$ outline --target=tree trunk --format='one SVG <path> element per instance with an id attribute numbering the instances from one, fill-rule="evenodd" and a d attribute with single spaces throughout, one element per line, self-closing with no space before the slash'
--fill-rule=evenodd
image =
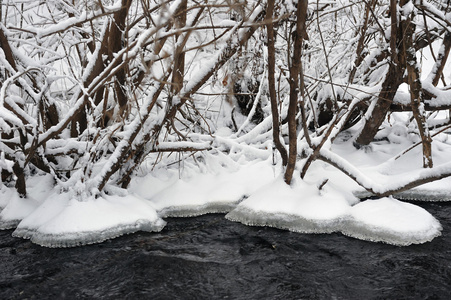
<path id="1" fill-rule="evenodd" d="M 178 94 L 181 89 L 183 85 L 184 74 L 185 66 L 185 60 L 184 45 L 183 41 L 180 41 L 180 34 L 176 34 L 176 47 L 174 55 L 174 64 L 172 78 L 172 87 L 171 85 L 172 96 Z M 178 9 L 176 13 L 175 28 L 180 29 L 186 26 L 186 22 L 187 4 L 187 0 L 183 0 Z M 172 105 L 172 103 L 169 104 Z"/>
<path id="2" fill-rule="evenodd" d="M 266 19 L 267 23 L 266 27 L 267 31 L 268 67 L 268 86 L 271 105 L 273 136 L 273 141 L 276 148 L 279 152 L 281 156 L 283 165 L 286 166 L 288 162 L 288 155 L 286 149 L 280 140 L 280 128 L 279 115 L 276 92 L 275 83 L 275 40 L 274 27 L 272 22 L 273 18 L 274 10 L 274 4 L 275 0 L 268 0 L 267 12 Z"/>
<path id="3" fill-rule="evenodd" d="M 23 167 L 20 166 L 19 162 L 15 162 L 13 166 L 13 171 L 16 177 L 16 181 L 15 186 L 16 190 L 19 194 L 21 197 L 25 198 L 27 194 L 26 188 L 26 184 L 24 171 Z"/>
<path id="4" fill-rule="evenodd" d="M 386 115 L 389 110 L 399 86 L 402 82 L 402 76 L 400 76 L 399 68 L 395 64 L 390 64 L 386 77 L 382 85 L 382 89 L 378 97 L 378 99 L 369 119 L 367 119 L 363 128 L 358 136 L 355 141 L 354 145 L 358 148 L 362 146 L 369 145 L 373 141 L 374 137 L 377 133 L 379 128 L 385 119 Z"/>
<path id="5" fill-rule="evenodd" d="M 130 0 L 122 0 L 122 8 L 114 14 L 114 18 L 110 28 L 108 43 L 108 56 L 110 61 L 114 59 L 113 55 L 121 50 L 125 46 L 124 43 L 125 43 L 124 38 L 126 34 L 126 21 L 129 9 L 131 5 L 132 1 Z M 119 106 L 119 116 L 125 117 L 125 112 L 128 101 L 126 93 L 125 86 L 127 85 L 126 80 L 126 70 L 123 66 L 116 74 L 116 79 L 114 83 L 114 89 L 117 102 Z"/>
<path id="6" fill-rule="evenodd" d="M 354 65 L 352 69 L 348 78 L 348 80 L 351 84 L 353 82 L 355 74 L 358 68 L 362 62 L 364 58 L 363 52 L 365 44 L 366 33 L 368 29 L 368 27 L 370 16 L 370 10 L 375 7 L 376 3 L 376 0 L 371 0 L 371 2 L 367 2 L 365 12 L 363 25 L 361 27 L 358 33 L 356 33 L 360 35 L 356 51 L 356 58 L 354 62 Z"/>
<path id="7" fill-rule="evenodd" d="M 290 69 L 290 76 L 289 80 L 290 86 L 290 91 L 288 113 L 289 146 L 288 162 L 284 178 L 286 183 L 290 185 L 297 160 L 297 124 L 296 120 L 298 96 L 299 96 L 299 76 L 302 67 L 301 60 L 303 38 L 304 38 L 306 30 L 306 20 L 307 16 L 308 0 L 299 0 L 298 2 L 296 14 L 296 30 L 294 33 L 294 46 Z"/>
<path id="8" fill-rule="evenodd" d="M 0 48 L 2 49 L 6 59 L 11 66 L 14 70 L 18 70 L 17 69 L 14 57 L 13 56 L 12 50 L 9 44 L 8 40 L 3 31 L 1 27 L 0 28 Z"/>
<path id="9" fill-rule="evenodd" d="M 433 70 L 434 74 L 434 78 L 432 80 L 432 84 L 436 87 L 438 83 L 440 78 L 441 77 L 449 55 L 451 47 L 451 33 L 447 32 L 444 37 L 443 44 L 438 55 L 437 61 L 435 65 Z"/>
<path id="10" fill-rule="evenodd" d="M 426 122 L 424 106 L 422 96 L 422 87 L 419 74 L 419 70 L 416 57 L 416 53 L 413 44 L 413 36 L 415 32 L 415 24 L 412 22 L 414 13 L 412 12 L 407 15 L 403 14 L 403 20 L 401 23 L 401 29 L 404 34 L 402 42 L 403 48 L 403 62 L 405 62 L 408 76 L 408 82 L 410 89 L 412 112 L 417 123 L 422 142 L 423 150 L 423 168 L 432 168 L 433 166 L 431 145 L 432 141 Z M 401 7 L 404 8 L 409 4 L 410 0 L 401 0 Z"/>
<path id="11" fill-rule="evenodd" d="M 403 81 L 404 66 L 399 62 L 397 51 L 399 47 L 399 43 L 402 39 L 403 34 L 399 29 L 397 25 L 397 0 L 391 0 L 390 3 L 391 29 L 390 45 L 391 55 L 391 61 L 389 65 L 389 69 L 382 85 L 382 88 L 372 112 L 370 118 L 367 118 L 363 128 L 353 144 L 358 148 L 368 145 L 372 142 L 387 114 L 393 101 L 395 95 L 400 85 Z"/>

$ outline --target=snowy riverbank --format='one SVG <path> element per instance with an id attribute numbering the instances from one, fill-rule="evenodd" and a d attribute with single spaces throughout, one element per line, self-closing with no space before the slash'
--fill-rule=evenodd
<path id="1" fill-rule="evenodd" d="M 204 170 L 188 165 L 184 168 L 159 169 L 143 177 L 136 177 L 127 191 L 119 189 L 115 196 L 104 194 L 97 198 L 77 200 L 72 192 L 60 193 L 52 189 L 52 179 L 48 176 L 36 176 L 30 187 L 31 199 L 21 199 L 10 189 L 3 187 L 1 193 L 0 228 L 17 228 L 12 235 L 29 239 L 38 244 L 51 247 L 67 247 L 99 242 L 125 234 L 140 231 L 160 231 L 164 226 L 166 217 L 184 217 L 200 215 L 207 213 L 228 213 L 225 218 L 249 225 L 269 226 L 301 233 L 324 233 L 339 232 L 355 238 L 398 245 L 407 245 L 427 242 L 440 235 L 442 227 L 435 218 L 422 208 L 389 197 L 361 202 L 353 193 L 363 193 L 357 184 L 331 166 L 323 162 L 315 162 L 306 180 L 297 179 L 289 186 L 284 183 L 280 174 L 280 164 L 274 165 L 270 150 L 266 159 L 243 160 L 233 161 L 213 155 L 205 155 Z M 378 144 L 371 152 L 353 149 L 348 140 L 334 144 L 335 151 L 362 170 L 369 177 L 382 182 L 419 170 L 417 166 L 408 162 L 421 154 L 416 150 L 399 160 L 390 162 L 387 158 L 396 154 L 396 146 L 384 147 Z M 423 186 L 420 194 L 409 191 L 414 197 L 426 200 L 429 192 L 435 196 L 439 190 L 445 196 L 447 183 L 436 182 Z M 435 161 L 446 160 L 446 152 L 437 157 Z M 325 185 L 318 188 L 327 179 Z"/>

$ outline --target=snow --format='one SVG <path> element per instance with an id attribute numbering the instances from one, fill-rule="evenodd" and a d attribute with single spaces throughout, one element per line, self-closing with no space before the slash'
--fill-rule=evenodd
<path id="1" fill-rule="evenodd" d="M 442 233 L 440 223 L 426 211 L 418 206 L 391 198 L 361 201 L 355 195 L 366 197 L 371 195 L 328 163 L 315 160 L 304 181 L 296 176 L 290 186 L 283 181 L 282 168 L 280 164 L 273 165 L 272 157 L 260 157 L 237 153 L 233 156 L 220 154 L 209 154 L 198 160 L 198 167 L 187 164 L 173 168 L 159 168 L 141 177 L 134 178 L 129 189 L 113 196 L 102 193 L 96 198 L 92 196 L 81 201 L 74 191 L 57 191 L 52 189 L 53 179 L 50 175 L 35 177 L 28 187 L 33 198 L 21 199 L 11 188 L 3 187 L 0 191 L 0 229 L 15 228 L 14 236 L 30 239 L 35 243 L 50 247 L 68 247 L 101 242 L 108 239 L 142 230 L 147 231 L 160 231 L 166 223 L 162 218 L 195 216 L 207 213 L 227 213 L 226 219 L 254 226 L 269 226 L 300 233 L 324 234 L 338 232 L 354 238 L 403 246 L 428 242 Z M 322 152 L 357 174 L 366 185 L 383 190 L 401 183 L 401 178 L 416 176 L 415 174 L 441 172 L 441 166 L 428 172 L 421 169 L 421 149 L 415 148 L 397 160 L 390 159 L 413 143 L 409 139 L 409 133 L 401 126 L 402 118 L 395 119 L 393 127 L 383 133 L 390 137 L 396 135 L 396 143 L 375 143 L 372 151 L 367 152 L 353 148 L 351 138 L 345 134 L 339 135 L 331 149 Z M 451 179 L 447 178 L 395 195 L 400 198 L 420 200 L 450 200 Z M 446 165 L 449 148 L 443 147 L 434 149 L 436 165 Z M 224 129 L 219 131 L 221 143 L 234 143 L 229 130 Z M 327 183 L 319 191 L 318 186 L 327 179 Z M 414 160 L 420 163 L 412 164 Z"/>
<path id="2" fill-rule="evenodd" d="M 369 200 L 358 204 L 351 208 L 349 215 L 342 226 L 341 232 L 346 235 L 365 240 L 376 242 L 383 242 L 396 245 L 405 246 L 413 244 L 418 244 L 427 242 L 440 235 L 442 228 L 439 222 L 425 210 L 415 205 L 408 203 L 404 203 L 398 200 L 391 198 L 383 198 L 376 200 Z"/>
<path id="3" fill-rule="evenodd" d="M 52 189 L 53 181 L 52 175 L 34 177 L 28 188 L 32 197 L 22 198 L 12 189 L 4 187 L 0 190 L 0 229 L 9 229 L 16 228 L 12 236 L 26 238 L 39 245 L 50 247 L 69 247 L 101 242 L 121 235 L 141 231 L 160 231 L 166 223 L 158 215 L 152 204 L 136 195 L 116 196 L 101 195 L 102 197 L 79 200 L 73 192 L 60 193 Z"/>
<path id="4" fill-rule="evenodd" d="M 247 225 L 258 226 L 270 226 L 285 229 L 296 232 L 307 233 L 330 233 L 336 231 L 337 226 L 346 215 L 349 208 L 350 204 L 344 196 L 335 190 L 329 187 L 325 187 L 323 191 L 319 191 L 315 185 L 308 184 L 299 179 L 294 182 L 291 186 L 286 185 L 283 178 L 279 177 L 270 184 L 261 188 L 250 197 L 238 205 L 236 209 L 227 214 L 226 218 L 233 221 L 238 221 Z"/>
<path id="5" fill-rule="evenodd" d="M 133 178 L 130 189 L 116 196 L 103 194 L 81 201 L 74 192 L 59 192 L 52 189 L 52 176 L 38 176 L 29 188 L 34 198 L 22 199 L 9 188 L 3 187 L 0 194 L 1 200 L 0 227 L 4 229 L 17 227 L 13 236 L 31 239 L 34 243 L 50 247 L 68 247 L 100 242 L 124 234 L 140 231 L 160 231 L 166 223 L 162 218 L 195 216 L 207 213 L 227 213 L 226 219 L 254 226 L 269 226 L 301 233 L 325 233 L 340 232 L 348 236 L 364 240 L 387 243 L 402 246 L 427 242 L 442 233 L 440 223 L 431 215 L 420 207 L 391 198 L 361 201 L 351 192 L 368 197 L 354 182 L 331 166 L 316 160 L 304 181 L 296 177 L 290 186 L 284 183 L 280 165 L 273 165 L 272 158 L 248 158 L 244 153 L 236 159 L 219 155 L 206 155 L 201 172 L 194 167 L 159 169 L 142 177 Z M 427 172 L 411 164 L 412 158 L 418 160 L 422 152 L 418 149 L 413 150 L 398 160 L 388 160 L 409 144 L 408 135 L 398 121 L 386 135 L 396 134 L 399 143 L 375 145 L 373 151 L 367 152 L 352 148 L 352 139 L 340 140 L 341 135 L 332 146 L 336 156 L 342 155 L 342 164 L 353 164 L 362 180 L 371 186 L 374 181 L 389 183 L 392 178 L 399 178 L 412 171 L 421 170 L 413 173 Z M 435 182 L 407 192 L 415 199 L 415 191 L 421 195 L 434 195 L 441 200 L 448 199 L 451 192 L 442 187 L 450 186 L 448 178 L 443 182 Z M 445 163 L 449 153 L 442 150 L 435 157 L 436 164 Z M 222 130 L 222 140 L 227 140 L 227 130 Z M 326 179 L 327 183 L 319 191 L 318 186 Z"/>
<path id="6" fill-rule="evenodd" d="M 32 213 L 46 198 L 48 196 L 48 192 L 52 189 L 53 179 L 50 175 L 44 176 L 37 176 L 30 180 L 28 189 L 32 190 L 31 196 L 27 198 L 21 198 L 14 189 L 9 189 L 3 186 L 0 190 L 0 229 L 11 229 L 16 227 L 20 221 Z"/>
<path id="7" fill-rule="evenodd" d="M 138 197 L 130 195 L 125 197 L 111 196 L 105 196 L 81 201 L 68 197 L 70 194 L 56 194 L 51 196 L 32 213 L 21 221 L 14 232 L 13 236 L 31 239 L 36 244 L 49 247 L 69 247 L 101 242 L 124 234 L 139 231 L 160 231 L 165 225 L 165 221 L 159 218 L 154 208 L 146 201 Z"/>
<path id="8" fill-rule="evenodd" d="M 161 134 L 149 142 L 145 150 L 163 151 L 149 154 L 137 168 L 127 191 L 114 185 L 117 178 L 109 173 L 129 149 L 140 151 L 139 138 L 157 124 L 164 125 L 165 110 L 157 108 L 164 103 L 164 92 L 155 106 L 153 96 L 160 84 L 144 86 L 148 97 L 136 94 L 136 103 L 130 103 L 133 118 L 122 120 L 103 132 L 95 128 L 91 134 L 99 139 L 64 139 L 65 131 L 74 113 L 87 104 L 96 105 L 86 96 L 109 82 L 107 74 L 114 74 L 126 60 L 149 72 L 149 77 L 164 84 L 167 63 L 164 53 L 172 51 L 170 39 L 178 29 L 168 29 L 182 1 L 176 0 L 160 14 L 151 14 L 156 26 L 135 26 L 129 33 L 133 42 L 114 54 L 114 60 L 86 86 L 82 84 L 90 77 L 95 59 L 91 59 L 86 67 L 78 69 L 77 62 L 70 68 L 73 73 L 83 70 L 81 77 L 49 73 L 40 65 L 46 65 L 49 70 L 58 66 L 70 70 L 61 59 L 72 54 L 61 54 L 60 50 L 15 38 L 19 33 L 8 33 L 10 40 L 25 48 L 31 46 L 52 57 L 36 61 L 22 49 L 14 49 L 14 54 L 31 67 L 21 72 L 12 70 L 0 50 L 0 59 L 12 75 L 6 79 L 0 91 L 0 129 L 7 133 L 23 127 L 25 119 L 37 133 L 39 124 L 30 103 L 29 114 L 19 104 L 28 103 L 14 92 L 16 80 L 22 83 L 35 101 L 43 95 L 30 88 L 23 78 L 39 69 L 51 92 L 52 76 L 60 76 L 76 86 L 67 111 L 60 111 L 62 117 L 55 125 L 29 140 L 23 148 L 10 149 L 0 141 L 0 168 L 11 172 L 14 162 L 8 155 L 24 155 L 23 163 L 34 142 L 44 145 L 36 153 L 56 156 L 76 150 L 80 155 L 66 166 L 74 170 L 68 179 L 50 161 L 51 175 L 42 176 L 39 170 L 26 168 L 27 175 L 27 198 L 22 198 L 14 191 L 14 179 L 0 185 L 0 229 L 15 229 L 13 235 L 47 247 L 68 247 L 95 243 L 137 231 L 160 231 L 165 225 L 164 218 L 195 216 L 208 213 L 224 213 L 229 220 L 255 226 L 269 226 L 301 233 L 323 234 L 337 232 L 359 239 L 403 246 L 428 242 L 440 235 L 442 228 L 435 218 L 419 206 L 397 200 L 451 201 L 451 177 L 386 197 L 363 201 L 358 198 L 375 196 L 367 190 L 379 193 L 393 191 L 414 180 L 451 175 L 449 136 L 445 133 L 434 138 L 433 149 L 434 169 L 422 169 L 422 146 L 412 147 L 420 140 L 408 114 L 392 113 L 381 127 L 375 142 L 365 149 L 358 150 L 352 145 L 361 124 L 335 137 L 346 117 L 337 123 L 319 154 L 330 163 L 315 160 L 302 181 L 299 177 L 299 168 L 305 163 L 300 152 L 292 185 L 285 184 L 279 154 L 274 150 L 272 138 L 272 119 L 266 103 L 267 83 L 262 80 L 250 116 L 237 116 L 238 124 L 236 134 L 227 125 L 226 115 L 233 111 L 232 106 L 225 109 L 202 103 L 211 101 L 209 93 L 221 95 L 224 91 L 220 83 L 226 71 L 217 69 L 231 56 L 231 52 L 263 9 L 261 5 L 256 6 L 244 25 L 231 20 L 212 17 L 186 28 L 186 32 L 192 29 L 195 40 L 186 45 L 186 82 L 180 95 L 174 95 L 173 105 L 187 97 L 206 124 L 217 122 L 205 134 L 198 130 L 197 124 L 180 126 L 180 135 L 174 136 L 161 125 Z M 371 102 L 365 118 L 369 119 L 373 110 L 388 67 L 388 59 L 376 60 L 380 53 L 371 42 L 367 46 L 368 54 L 354 76 L 359 82 L 350 82 L 339 76 L 342 60 L 354 64 L 354 59 L 350 59 L 357 36 L 345 46 L 334 45 L 332 50 L 341 54 L 335 57 L 337 68 L 333 77 L 336 93 L 343 99 L 352 99 L 351 107 L 364 98 Z M 94 22 L 103 22 L 103 31 L 99 29 L 91 36 L 98 38 L 97 51 L 110 22 L 98 16 L 101 11 L 81 12 L 72 17 L 49 25 L 22 27 L 42 42 L 50 41 L 49 36 L 92 18 Z M 319 89 L 311 87 L 319 101 L 328 98 L 333 94 L 321 62 L 315 59 L 314 34 L 310 42 L 312 66 L 304 64 L 306 78 L 321 83 Z M 437 97 L 425 103 L 431 106 L 450 104 L 451 90 L 433 86 L 428 75 L 434 65 L 429 49 L 425 49 L 425 62 L 422 66 L 422 87 Z M 285 120 L 287 113 L 287 97 L 283 96 L 285 77 L 280 74 L 280 119 Z M 407 85 L 403 84 L 396 93 L 394 103 L 408 105 L 410 101 Z M 157 40 L 169 39 L 167 44 L 159 53 L 144 53 L 143 49 Z M 259 100 L 265 112 L 264 120 L 258 125 L 252 123 L 251 116 L 255 111 Z M 95 152 L 105 151 L 101 160 L 82 164 Z M 427 9 L 443 19 L 449 18 L 431 4 L 424 3 Z M 300 132 L 298 147 L 311 154 L 313 150 L 307 147 Z M 218 32 L 197 31 L 196 25 L 216 27 Z M 407 17 L 415 8 L 412 1 L 401 10 Z M 113 6 L 105 7 L 109 13 L 120 9 L 120 1 L 112 1 Z M 323 137 L 313 132 L 311 138 L 315 145 L 320 145 Z M 104 108 L 103 104 L 96 106 L 90 118 L 98 116 Z M 277 56 L 277 72 L 282 72 L 285 63 Z M 296 9 L 289 0 L 285 8 L 290 12 Z M 202 88 L 202 96 L 195 94 L 206 79 L 210 79 Z M 104 191 L 97 190 L 106 177 L 107 181 Z M 231 27 L 222 36 L 219 27 Z M 375 69 L 364 76 L 365 66 Z M 427 124 L 440 123 L 432 116 Z M 5 104 L 12 106 L 16 114 L 5 108 Z M 283 140 L 287 126 L 281 124 Z M 438 50 L 441 40 L 431 45 Z M 444 75 L 449 78 L 449 62 Z M 93 52 L 88 56 L 95 58 L 99 52 Z M 186 148 L 197 151 L 177 151 Z M 325 14 L 343 9 L 339 7 Z M 283 50 L 282 39 L 277 40 Z M 211 117 L 216 109 L 218 114 Z"/>
<path id="9" fill-rule="evenodd" d="M 425 210 L 415 205 L 402 202 L 392 198 L 385 198 L 361 202 L 353 206 L 339 191 L 332 187 L 325 187 L 321 192 L 313 185 L 309 185 L 304 182 L 300 181 L 291 186 L 286 185 L 280 177 L 270 185 L 263 188 L 241 203 L 232 211 L 225 216 L 228 220 L 240 222 L 247 225 L 258 226 L 269 226 L 302 233 L 325 233 L 340 232 L 348 236 L 364 240 L 386 243 L 401 246 L 424 243 L 430 241 L 441 234 L 442 227 L 438 221 Z"/>
<path id="10" fill-rule="evenodd" d="M 1 210 L 0 215 L 0 229 L 10 229 L 15 228 L 20 221 L 34 211 L 38 205 L 38 203 L 32 199 L 27 199 L 21 198 L 15 191 L 9 190 L 8 191 L 2 192 L 1 196 L 6 204 L 4 204 L 4 209 Z"/>
<path id="11" fill-rule="evenodd" d="M 264 161 L 263 162 L 251 163 L 247 165 L 235 172 L 231 172 L 226 170 L 217 174 L 199 174 L 192 178 L 183 179 L 177 179 L 172 176 L 169 180 L 163 181 L 152 176 L 138 179 L 132 184 L 131 190 L 140 196 L 149 200 L 162 217 L 187 217 L 201 215 L 207 213 L 225 213 L 232 209 L 245 197 L 272 180 L 274 176 L 268 162 Z M 155 186 L 165 186 L 156 192 L 151 189 L 142 187 L 144 183 L 146 187 Z"/>

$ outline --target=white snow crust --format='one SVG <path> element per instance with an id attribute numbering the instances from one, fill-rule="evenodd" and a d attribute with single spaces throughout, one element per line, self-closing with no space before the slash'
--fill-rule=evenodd
<path id="1" fill-rule="evenodd" d="M 442 228 L 439 222 L 425 210 L 418 206 L 391 198 L 385 198 L 360 202 L 354 205 L 352 199 L 346 199 L 340 191 L 333 187 L 325 187 L 320 191 L 313 185 L 309 185 L 304 182 L 300 181 L 288 187 L 280 177 L 270 185 L 262 188 L 237 206 L 237 208 L 225 216 L 228 220 L 240 222 L 247 225 L 256 226 L 268 226 L 303 233 L 325 233 L 340 232 L 348 236 L 364 240 L 386 243 L 401 246 L 425 243 L 440 235 Z"/>
<path id="2" fill-rule="evenodd" d="M 48 196 L 50 191 L 52 190 L 53 180 L 52 176 L 48 175 L 44 176 L 37 176 L 29 180 L 28 187 L 32 192 L 29 197 L 25 199 L 20 197 L 15 190 L 4 187 L 0 190 L 0 230 L 16 228 L 20 221 L 33 212 Z"/>
<path id="3" fill-rule="evenodd" d="M 377 242 L 383 242 L 396 245 L 405 246 L 413 244 L 420 244 L 430 241 L 434 238 L 441 235 L 442 228 L 439 222 L 430 214 L 422 208 L 412 204 L 402 202 L 392 198 L 382 198 L 375 200 L 368 200 L 360 203 L 352 207 L 348 216 L 344 221 L 340 230 L 343 234 L 360 239 Z"/>
<path id="4" fill-rule="evenodd" d="M 81 201 L 72 198 L 67 194 L 60 194 L 54 193 L 35 210 L 18 224 L 17 229 L 13 232 L 13 236 L 30 239 L 37 244 L 49 247 L 70 247 L 95 243 L 138 231 L 160 231 L 165 225 L 165 221 L 159 218 L 154 208 L 146 201 L 138 197 L 130 195 L 125 197 L 109 196 L 88 199 Z"/>
<path id="5" fill-rule="evenodd" d="M 121 235 L 141 231 L 160 231 L 166 223 L 162 218 L 195 216 L 207 213 L 227 213 L 226 219 L 254 226 L 269 226 L 301 233 L 325 233 L 340 232 L 345 235 L 359 239 L 402 246 L 427 242 L 440 235 L 442 229 L 439 222 L 425 210 L 415 205 L 390 198 L 360 201 L 355 195 L 362 197 L 371 196 L 354 182 L 333 167 L 323 162 L 315 162 L 304 181 L 296 176 L 289 187 L 283 180 L 281 163 L 274 165 L 271 157 L 265 160 L 255 159 L 248 160 L 244 154 L 233 163 L 229 157 L 222 156 L 206 159 L 203 171 L 187 166 L 182 171 L 174 169 L 160 169 L 141 177 L 133 178 L 130 189 L 121 196 L 102 195 L 97 198 L 79 199 L 72 192 L 61 193 L 53 189 L 51 176 L 36 176 L 28 187 L 33 198 L 22 199 L 10 188 L 3 187 L 0 191 L 0 229 L 16 228 L 14 236 L 30 239 L 35 243 L 49 247 L 69 247 L 101 242 Z M 343 142 L 337 141 L 333 146 L 333 150 L 358 168 L 369 180 L 384 181 L 419 168 L 409 162 L 422 151 L 408 153 L 410 158 L 403 158 L 394 162 L 386 159 L 396 154 L 397 148 L 403 144 L 390 144 L 391 153 L 380 151 L 377 144 L 370 152 L 353 149 L 349 141 Z M 425 198 L 434 195 L 439 200 L 449 200 L 449 179 L 445 179 L 402 193 L 416 199 L 421 195 Z M 436 154 L 435 161 L 445 160 L 448 153 L 443 151 L 442 156 Z M 327 183 L 319 191 L 318 186 L 326 179 Z"/>
<path id="6" fill-rule="evenodd" d="M 228 170 L 224 170 L 218 174 L 199 174 L 191 178 L 181 179 L 176 179 L 176 175 L 167 181 L 163 181 L 153 176 L 148 176 L 144 178 L 138 179 L 133 183 L 131 190 L 140 196 L 149 200 L 158 212 L 161 217 L 189 217 L 196 216 L 208 213 L 226 213 L 233 209 L 241 200 L 249 195 L 262 186 L 267 184 L 273 179 L 274 175 L 273 171 L 266 161 L 251 163 L 240 169 L 234 172 Z M 158 187 L 164 187 L 155 192 L 155 189 L 147 188 L 151 186 Z"/>
<path id="7" fill-rule="evenodd" d="M 226 218 L 233 221 L 238 221 L 247 225 L 258 226 L 269 226 L 304 233 L 330 233 L 336 231 L 337 226 L 346 215 L 350 205 L 343 195 L 334 190 L 327 188 L 326 191 L 319 191 L 315 185 L 309 185 L 299 179 L 289 187 L 281 178 L 277 178 L 270 184 L 263 187 L 258 191 L 238 205 L 236 209 L 227 214 Z"/>
<path id="8" fill-rule="evenodd" d="M 6 203 L 4 207 L 0 212 L 0 230 L 9 229 L 15 228 L 21 220 L 34 211 L 39 204 L 33 199 L 28 198 L 28 199 L 21 198 L 15 191 L 11 190 L 5 190 L 7 191 L 2 191 L 1 196 Z"/>

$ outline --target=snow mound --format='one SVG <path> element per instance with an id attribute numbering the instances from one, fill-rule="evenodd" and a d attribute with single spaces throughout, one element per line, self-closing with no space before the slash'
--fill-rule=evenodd
<path id="1" fill-rule="evenodd" d="M 5 208 L 10 201 L 11 197 L 12 198 L 15 191 L 11 188 L 9 188 L 0 185 L 0 212 Z"/>
<path id="2" fill-rule="evenodd" d="M 8 188 L 4 186 L 0 189 L 0 230 L 15 228 L 20 222 L 23 219 L 34 211 L 48 196 L 50 190 L 52 190 L 53 184 L 53 177 L 50 175 L 46 175 L 42 176 L 36 176 L 30 179 L 28 183 L 29 194 L 33 197 L 21 198 L 14 188 Z"/>
<path id="3" fill-rule="evenodd" d="M 40 203 L 34 199 L 30 198 L 23 198 L 18 195 L 13 189 L 9 189 L 0 195 L 2 198 L 7 199 L 7 203 L 4 207 L 0 212 L 0 230 L 3 230 L 15 228 L 20 222 L 24 218 L 30 214 L 38 207 Z"/>
<path id="4" fill-rule="evenodd" d="M 351 208 L 349 216 L 343 224 L 341 231 L 345 235 L 360 239 L 403 246 L 414 244 L 420 244 L 430 241 L 434 238 L 441 235 L 442 228 L 439 222 L 430 214 L 422 208 L 412 204 L 402 202 L 392 198 L 383 198 L 376 200 L 367 200 L 356 205 Z"/>
<path id="5" fill-rule="evenodd" d="M 401 122 L 396 122 L 392 127 L 387 137 L 390 142 L 396 144 L 400 144 L 404 143 L 408 135 L 408 131 L 406 126 Z"/>
<path id="6" fill-rule="evenodd" d="M 229 211 L 234 208 L 242 196 L 243 190 L 238 187 L 233 189 L 233 183 L 229 181 L 223 180 L 206 175 L 197 177 L 191 180 L 185 180 L 181 179 L 176 181 L 149 199 L 158 212 L 161 217 L 191 217 L 209 213 L 224 213 Z"/>
<path id="7" fill-rule="evenodd" d="M 330 187 L 326 186 L 320 192 L 315 185 L 310 185 L 300 180 L 296 180 L 291 186 L 286 185 L 282 178 L 278 178 L 270 184 L 264 187 L 239 204 L 236 209 L 227 214 L 226 218 L 232 221 L 237 221 L 247 225 L 258 226 L 268 226 L 303 233 L 330 233 L 338 230 L 343 219 L 347 216 L 350 205 L 348 201 L 342 194 Z"/>
<path id="8" fill-rule="evenodd" d="M 132 185 L 131 190 L 143 198 L 148 199 L 158 212 L 161 217 L 190 217 L 202 215 L 208 213 L 227 213 L 233 209 L 248 195 L 254 192 L 274 179 L 272 168 L 268 168 L 268 162 L 264 161 L 259 163 L 250 164 L 235 172 L 229 172 L 225 170 L 216 175 L 210 174 L 201 174 L 192 178 L 180 179 L 172 177 L 163 181 L 163 180 L 149 176 L 140 180 L 136 180 Z M 161 187 L 155 193 L 155 188 L 151 189 L 150 186 Z"/>
<path id="9" fill-rule="evenodd" d="M 124 197 L 112 196 L 105 196 L 97 198 L 92 197 L 83 202 L 73 199 L 67 194 L 53 194 L 35 210 L 18 224 L 17 229 L 13 232 L 13 236 L 26 238 L 37 244 L 48 247 L 70 247 L 102 242 L 122 235 L 139 231 L 160 231 L 166 224 L 157 214 L 155 210 L 147 201 L 132 195 Z"/>
<path id="10" fill-rule="evenodd" d="M 326 184 L 321 191 L 314 185 L 298 180 L 291 186 L 286 185 L 280 177 L 269 185 L 264 187 L 239 204 L 236 208 L 226 215 L 227 219 L 253 226 L 268 226 L 303 233 L 325 233 L 340 232 L 348 236 L 369 241 L 386 243 L 401 246 L 425 243 L 440 235 L 442 228 L 439 222 L 424 209 L 412 204 L 402 202 L 392 198 L 384 198 L 376 200 L 368 200 L 352 206 L 355 200 L 346 196 L 336 187 L 331 184 Z"/>

